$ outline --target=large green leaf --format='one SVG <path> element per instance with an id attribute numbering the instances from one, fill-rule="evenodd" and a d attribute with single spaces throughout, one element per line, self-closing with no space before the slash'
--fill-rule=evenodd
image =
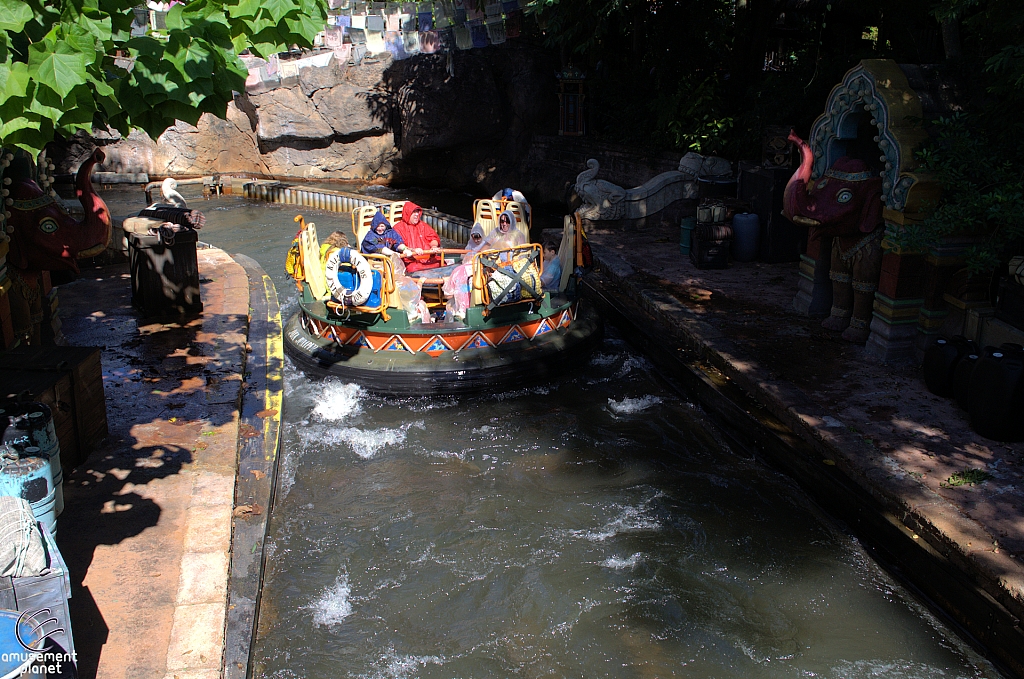
<path id="1" fill-rule="evenodd" d="M 26 110 L 43 118 L 53 121 L 58 121 L 62 115 L 65 105 L 64 99 L 46 85 L 33 83 L 34 87 L 29 88 L 29 105 Z M 75 101 L 69 101 L 68 105 L 73 106 Z"/>
<path id="2" fill-rule="evenodd" d="M 149 36 L 132 38 L 129 34 L 135 0 L 0 0 L 0 143 L 37 150 L 50 141 L 54 132 L 65 135 L 94 124 L 113 125 L 126 134 L 133 125 L 156 137 L 178 119 L 195 124 L 204 111 L 223 117 L 235 91 L 243 90 L 247 72 L 236 54 L 251 45 L 256 53 L 266 57 L 294 43 L 307 44 L 321 28 L 325 14 L 322 0 L 195 0 L 174 6 L 167 17 L 169 40 L 159 40 Z M 114 54 L 125 51 L 134 58 L 132 71 L 114 65 Z"/>
<path id="3" fill-rule="evenodd" d="M 0 137 L 5 143 L 9 143 L 8 138 L 16 132 L 23 130 L 32 130 L 39 131 L 41 128 L 41 119 L 37 116 L 24 114 L 10 117 L 6 116 L 0 119 L 3 123 L 0 127 Z"/>
<path id="4" fill-rule="evenodd" d="M 229 6 L 228 13 L 230 17 L 235 18 L 255 17 L 259 12 L 262 6 L 262 0 L 240 0 L 235 4 Z"/>
<path id="5" fill-rule="evenodd" d="M 87 72 L 87 84 L 95 94 L 97 97 L 108 97 L 114 95 L 114 91 L 110 84 L 101 76 L 105 74 L 100 73 L 100 78 L 90 72 Z"/>
<path id="6" fill-rule="evenodd" d="M 32 8 L 26 3 L 19 0 L 0 0 L 0 30 L 16 32 L 22 31 L 27 23 L 32 20 L 33 16 Z"/>
<path id="7" fill-rule="evenodd" d="M 324 25 L 322 21 L 318 22 L 303 14 L 299 14 L 294 18 L 289 18 L 285 19 L 285 24 L 296 36 L 300 36 L 307 45 L 311 45 L 313 37 L 322 30 Z"/>
<path id="8" fill-rule="evenodd" d="M 163 58 L 164 48 L 163 42 L 147 35 L 129 40 L 125 46 L 134 53 L 134 56 L 148 56 L 158 60 Z"/>
<path id="9" fill-rule="evenodd" d="M 62 97 L 69 93 L 75 86 L 85 81 L 85 75 L 86 61 L 81 52 L 69 54 L 52 52 L 40 54 L 34 45 L 30 48 L 29 61 L 29 71 L 33 78 L 50 87 Z"/>
<path id="10" fill-rule="evenodd" d="M 275 23 L 283 19 L 296 8 L 295 3 L 291 0 L 262 0 L 260 4 L 264 11 L 267 12 Z"/>
<path id="11" fill-rule="evenodd" d="M 172 7 L 171 7 L 166 16 L 165 23 L 168 30 L 186 30 L 186 24 L 183 16 L 185 9 L 185 5 L 178 4 Z"/>
<path id="12" fill-rule="evenodd" d="M 0 66 L 0 78 L 3 82 L 0 91 L 3 95 L 4 100 L 17 97 L 25 97 L 30 80 L 27 63 L 19 62 L 14 62 Z"/>

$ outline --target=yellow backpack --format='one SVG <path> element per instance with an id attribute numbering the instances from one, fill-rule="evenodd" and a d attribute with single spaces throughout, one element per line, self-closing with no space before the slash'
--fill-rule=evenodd
<path id="1" fill-rule="evenodd" d="M 286 257 L 285 268 L 287 273 L 291 275 L 296 281 L 300 281 L 304 280 L 303 260 L 301 250 L 301 245 L 300 236 L 296 235 L 291 244 Z"/>

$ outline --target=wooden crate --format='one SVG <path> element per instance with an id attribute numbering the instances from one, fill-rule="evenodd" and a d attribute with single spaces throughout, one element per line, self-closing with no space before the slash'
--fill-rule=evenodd
<path id="1" fill-rule="evenodd" d="M 55 424 L 60 441 L 62 465 L 69 469 L 81 464 L 92 450 L 108 433 L 101 363 L 101 350 L 96 347 L 19 347 L 0 355 L 0 396 L 17 396 L 28 390 L 30 399 L 45 403 L 54 409 Z"/>

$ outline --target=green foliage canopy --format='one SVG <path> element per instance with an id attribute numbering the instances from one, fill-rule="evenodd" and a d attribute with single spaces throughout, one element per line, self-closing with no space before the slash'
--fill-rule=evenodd
<path id="1" fill-rule="evenodd" d="M 69 136 L 78 131 L 110 126 L 125 134 L 138 127 L 155 138 L 179 119 L 194 124 L 204 112 L 223 117 L 235 91 L 243 91 L 247 71 L 237 55 L 245 49 L 264 57 L 286 49 L 293 44 L 308 47 L 316 33 L 322 30 L 325 17 L 324 5 L 316 0 L 197 0 L 173 6 L 166 17 L 166 32 L 131 37 L 132 1 L 123 0 L 0 0 L 0 145 L 20 148 L 34 155 L 57 135 Z"/>
<path id="2" fill-rule="evenodd" d="M 967 251 L 967 265 L 972 274 L 988 274 L 1024 248 L 1024 118 L 1019 114 L 1024 103 L 1024 4 L 1016 0 L 941 0 L 934 13 L 939 20 L 959 22 L 964 32 L 964 54 L 961 63 L 952 64 L 971 88 L 968 110 L 934 122 L 929 144 L 918 153 L 924 171 L 932 173 L 943 187 L 942 196 L 922 224 L 909 227 L 899 240 L 901 245 L 911 250 L 927 251 L 948 236 L 971 235 L 981 240 Z"/>
<path id="3" fill-rule="evenodd" d="M 977 118 L 958 113 L 935 123 L 934 141 L 918 153 L 924 170 L 934 175 L 944 188 L 942 198 L 922 223 L 907 226 L 898 238 L 900 245 L 912 251 L 927 251 L 948 236 L 983 236 L 983 241 L 967 250 L 967 265 L 972 274 L 987 273 L 997 268 L 1020 243 L 1024 233 L 1024 223 L 1020 220 L 1024 211 L 1024 178 L 1020 162 L 1006 156 L 986 135 Z"/>

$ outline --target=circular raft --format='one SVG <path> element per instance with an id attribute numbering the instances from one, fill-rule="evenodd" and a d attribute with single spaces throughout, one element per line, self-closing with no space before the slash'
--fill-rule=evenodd
<path id="1" fill-rule="evenodd" d="M 396 334 L 379 341 L 358 333 L 339 343 L 337 330 L 353 330 L 339 325 L 333 329 L 311 321 L 300 310 L 290 318 L 284 330 L 284 345 L 287 354 L 306 372 L 318 376 L 334 376 L 360 385 L 373 392 L 395 395 L 455 395 L 491 390 L 507 390 L 544 383 L 585 362 L 602 337 L 603 325 L 598 314 L 584 299 L 568 310 L 572 318 L 557 315 L 549 318 L 550 328 L 535 333 L 532 339 L 517 333 L 519 326 L 509 326 L 506 332 L 495 327 L 480 333 L 470 328 L 439 327 L 431 334 Z"/>

